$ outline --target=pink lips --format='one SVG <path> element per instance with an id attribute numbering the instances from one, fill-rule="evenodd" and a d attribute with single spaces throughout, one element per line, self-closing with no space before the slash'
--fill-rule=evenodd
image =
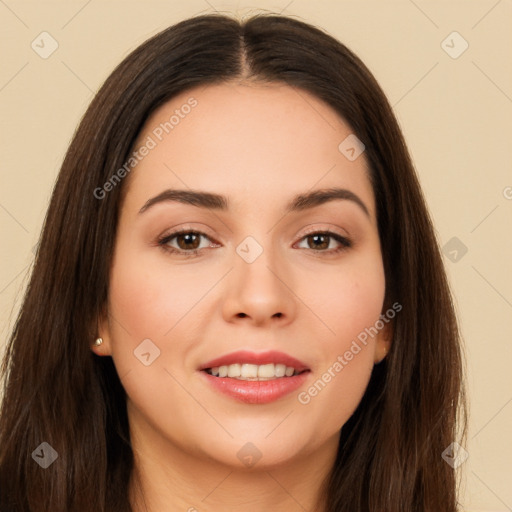
<path id="1" fill-rule="evenodd" d="M 296 359 L 284 353 L 276 351 L 269 351 L 260 353 L 256 353 L 247 351 L 237 351 L 220 357 L 210 361 L 200 366 L 199 370 L 227 365 L 239 363 L 246 363 L 258 365 L 271 364 L 269 363 L 280 364 L 284 364 L 285 366 L 292 367 L 298 372 L 300 372 L 308 369 L 307 365 Z"/>
<path id="2" fill-rule="evenodd" d="M 208 384 L 218 391 L 239 401 L 249 404 L 266 404 L 277 400 L 298 389 L 308 377 L 310 370 L 304 363 L 286 354 L 275 351 L 270 351 L 262 353 L 257 353 L 246 351 L 237 351 L 210 361 L 202 365 L 198 370 L 204 370 L 215 367 L 239 363 L 245 363 L 259 365 L 274 363 L 292 367 L 300 374 L 289 377 L 278 378 L 265 381 L 247 381 L 234 378 L 218 377 L 211 375 L 205 371 L 201 371 L 201 374 Z"/>

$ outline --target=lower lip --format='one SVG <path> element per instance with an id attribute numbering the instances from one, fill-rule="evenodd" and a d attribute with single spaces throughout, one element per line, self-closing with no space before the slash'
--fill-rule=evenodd
<path id="1" fill-rule="evenodd" d="M 204 371 L 201 371 L 209 384 L 217 390 L 226 395 L 239 401 L 250 404 L 264 404 L 274 402 L 298 389 L 306 380 L 310 372 L 306 371 L 296 376 L 278 378 L 264 381 L 247 381 L 234 378 L 224 378 L 212 376 Z"/>

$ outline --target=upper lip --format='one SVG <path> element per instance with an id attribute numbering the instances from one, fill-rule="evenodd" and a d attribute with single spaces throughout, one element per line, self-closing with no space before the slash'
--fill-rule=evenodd
<path id="1" fill-rule="evenodd" d="M 288 367 L 292 367 L 298 372 L 309 370 L 307 365 L 295 358 L 285 353 L 277 351 L 267 351 L 258 353 L 245 350 L 241 350 L 224 355 L 209 361 L 203 364 L 199 367 L 199 370 L 203 370 L 215 367 L 240 363 L 243 364 L 243 363 L 259 365 L 270 364 L 283 364 Z"/>

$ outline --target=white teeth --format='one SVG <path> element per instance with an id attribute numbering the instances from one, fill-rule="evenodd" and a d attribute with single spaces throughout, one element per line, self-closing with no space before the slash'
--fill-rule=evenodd
<path id="1" fill-rule="evenodd" d="M 285 375 L 286 370 L 286 366 L 283 364 L 276 364 L 275 367 L 275 376 L 278 377 L 284 377 Z"/>
<path id="2" fill-rule="evenodd" d="M 257 376 L 259 377 L 270 378 L 275 376 L 275 365 L 273 364 L 267 364 L 265 365 L 260 365 L 257 369 Z"/>
<path id="3" fill-rule="evenodd" d="M 240 380 L 267 380 L 285 377 L 290 377 L 296 374 L 295 368 L 287 366 L 283 364 L 273 364 L 273 363 L 261 365 L 242 363 L 238 364 L 225 365 L 218 367 L 213 367 L 207 371 L 214 376 L 236 378 Z"/>
<path id="4" fill-rule="evenodd" d="M 227 376 L 230 377 L 236 377 L 240 376 L 240 365 L 238 364 L 232 364 L 227 367 L 227 372 L 228 370 Z"/>
<path id="5" fill-rule="evenodd" d="M 241 368 L 241 372 L 237 373 L 239 374 L 233 376 L 239 377 L 240 376 L 244 378 L 254 378 L 258 377 L 258 367 L 257 365 L 249 364 L 242 364 Z M 238 366 L 236 365 L 229 365 L 232 366 Z"/>

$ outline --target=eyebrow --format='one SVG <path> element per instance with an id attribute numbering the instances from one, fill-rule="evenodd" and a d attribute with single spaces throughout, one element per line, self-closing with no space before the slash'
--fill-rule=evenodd
<path id="1" fill-rule="evenodd" d="M 211 209 L 221 211 L 227 211 L 229 208 L 229 201 L 227 197 L 222 195 L 201 191 L 191 190 L 167 189 L 156 196 L 148 200 L 139 211 L 140 215 L 155 205 L 164 202 L 177 202 L 203 208 Z M 310 209 L 335 200 L 347 200 L 352 202 L 360 207 L 367 217 L 370 217 L 369 210 L 363 201 L 354 193 L 349 190 L 341 188 L 328 188 L 297 195 L 286 205 L 286 213 L 290 213 Z"/>

